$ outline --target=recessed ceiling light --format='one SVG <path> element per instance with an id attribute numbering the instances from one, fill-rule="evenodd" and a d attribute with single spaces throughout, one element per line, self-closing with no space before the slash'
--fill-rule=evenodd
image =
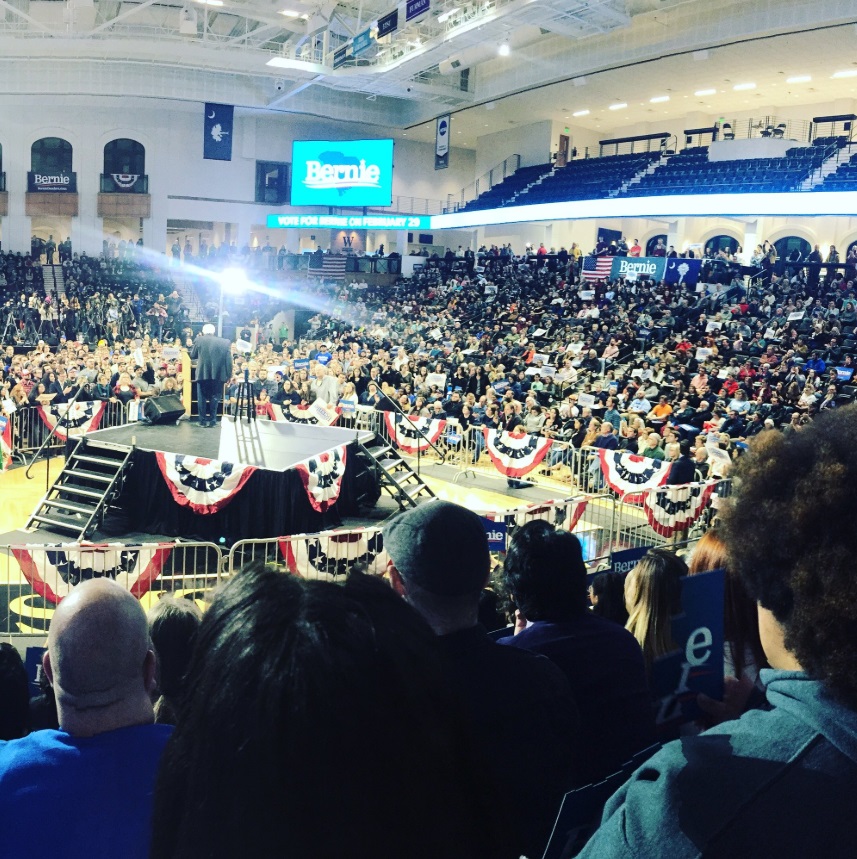
<path id="1" fill-rule="evenodd" d="M 811 75 L 800 75 L 787 78 L 786 83 L 792 84 L 809 82 L 813 79 Z"/>
<path id="2" fill-rule="evenodd" d="M 499 56 L 509 56 L 510 52 L 510 47 L 508 43 L 504 42 L 499 46 L 498 51 Z"/>
<path id="3" fill-rule="evenodd" d="M 224 4 L 223 0 L 196 0 L 199 4 L 218 7 L 222 7 Z"/>
<path id="4" fill-rule="evenodd" d="M 301 14 L 297 11 L 289 9 L 284 10 L 280 10 L 280 14 L 286 17 L 293 18 L 298 18 Z"/>
<path id="5" fill-rule="evenodd" d="M 850 70 L 845 70 L 839 71 L 833 74 L 831 78 L 837 79 L 855 77 L 857 77 L 857 69 L 852 69 Z"/>
<path id="6" fill-rule="evenodd" d="M 581 117 L 586 116 L 590 114 L 590 110 L 586 109 L 582 110 L 580 110 L 573 113 L 572 116 L 575 117 Z"/>
<path id="7" fill-rule="evenodd" d="M 716 89 L 703 89 L 695 92 L 694 95 L 699 97 L 712 95 L 716 94 Z"/>
<path id="8" fill-rule="evenodd" d="M 664 96 L 659 96 L 651 98 L 649 103 L 662 103 L 670 101 L 670 96 L 666 95 L 662 95 Z"/>
<path id="9" fill-rule="evenodd" d="M 756 88 L 756 84 L 751 82 L 733 85 L 733 91 L 742 91 L 751 90 Z"/>
<path id="10" fill-rule="evenodd" d="M 613 111 L 623 109 L 628 107 L 627 103 L 617 103 L 609 106 L 609 110 Z"/>

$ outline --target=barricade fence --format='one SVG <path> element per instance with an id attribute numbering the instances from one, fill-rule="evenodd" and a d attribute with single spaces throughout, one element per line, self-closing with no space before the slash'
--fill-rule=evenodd
<path id="1" fill-rule="evenodd" d="M 37 406 L 27 406 L 15 410 L 11 416 L 11 448 L 13 456 L 18 455 L 22 456 L 36 452 L 51 432 L 50 428 L 43 419 Z M 98 425 L 98 429 L 105 429 L 125 425 L 128 421 L 128 406 L 118 401 L 106 401 L 104 405 L 104 410 Z M 53 454 L 65 448 L 65 441 L 55 435 L 50 445 Z M 79 434 L 73 427 L 69 432 L 72 437 Z"/>
<path id="2" fill-rule="evenodd" d="M 193 599 L 202 606 L 207 603 L 212 592 L 223 581 L 225 556 L 220 546 L 209 542 L 157 542 L 136 544 L 116 541 L 109 543 L 88 543 L 24 544 L 0 546 L 0 635 L 7 637 L 18 634 L 31 636 L 46 633 L 55 609 L 63 597 L 81 580 L 106 576 L 114 579 L 138 598 L 146 611 L 165 594 Z"/>

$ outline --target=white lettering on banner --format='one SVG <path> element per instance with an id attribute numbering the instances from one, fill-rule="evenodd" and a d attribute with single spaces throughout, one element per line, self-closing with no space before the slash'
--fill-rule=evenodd
<path id="1" fill-rule="evenodd" d="M 313 227 L 366 228 L 417 229 L 427 227 L 429 218 L 417 216 L 385 215 L 373 216 L 352 216 L 320 215 L 268 215 L 268 227 L 277 228 Z"/>
<path id="2" fill-rule="evenodd" d="M 491 531 L 486 533 L 487 539 L 490 541 L 499 541 L 505 539 L 505 533 L 501 531 Z"/>
<path id="3" fill-rule="evenodd" d="M 677 688 L 670 694 L 659 699 L 655 724 L 659 725 L 679 717 L 681 713 L 681 696 L 687 694 L 690 690 L 687 684 L 692 668 L 696 668 L 707 663 L 712 655 L 711 646 L 713 642 L 713 636 L 711 630 L 707 627 L 699 627 L 688 636 L 685 647 L 685 661 L 681 663 L 681 674 Z"/>
<path id="4" fill-rule="evenodd" d="M 627 273 L 642 274 L 652 274 L 656 273 L 658 267 L 656 263 L 651 263 L 635 262 L 627 260 L 620 261 L 619 274 L 621 276 Z"/>
<path id="5" fill-rule="evenodd" d="M 70 177 L 66 175 L 44 175 L 36 173 L 34 176 L 35 185 L 66 185 L 70 184 Z"/>
<path id="6" fill-rule="evenodd" d="M 686 644 L 685 653 L 686 661 L 695 667 L 703 664 L 707 662 L 711 656 L 711 652 L 710 648 L 713 642 L 713 637 L 710 629 L 706 627 L 702 627 L 695 630 L 689 637 Z M 704 651 L 700 655 L 696 652 L 700 650 Z"/>
<path id="7" fill-rule="evenodd" d="M 312 160 L 306 162 L 306 178 L 303 184 L 315 189 L 331 189 L 355 187 L 380 188 L 380 166 L 372 164 L 367 165 L 364 158 L 357 164 L 331 165 Z"/>

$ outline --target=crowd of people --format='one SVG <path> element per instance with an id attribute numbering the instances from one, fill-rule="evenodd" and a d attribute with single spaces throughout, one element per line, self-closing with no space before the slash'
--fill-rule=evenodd
<path id="1" fill-rule="evenodd" d="M 635 760 L 582 851 L 583 857 L 852 855 L 850 817 L 857 781 L 857 688 L 853 674 L 857 596 L 851 565 L 857 544 L 850 522 L 857 471 L 857 416 L 853 406 L 825 415 L 798 434 L 762 433 L 736 468 L 736 490 L 723 510 L 716 544 L 698 546 L 687 565 L 666 549 L 653 550 L 630 572 L 621 588 L 627 620 L 609 617 L 588 578 L 578 537 L 541 520 L 523 525 L 513 536 L 499 582 L 510 612 L 499 613 L 487 537 L 477 513 L 438 499 L 391 518 L 382 529 L 390 560 L 383 579 L 354 569 L 344 584 L 308 581 L 251 563 L 220 586 L 203 615 L 191 601 L 164 596 L 147 619 L 138 601 L 117 583 L 101 577 L 81 582 L 54 612 L 43 667 L 42 695 L 28 703 L 27 674 L 16 650 L 0 646 L 0 853 L 11 856 L 146 857 L 320 856 L 497 859 L 542 856 L 564 794 L 600 781 Z M 675 648 L 665 625 L 678 608 L 688 575 L 702 574 L 713 563 L 726 570 L 725 619 L 727 692 L 722 702 L 699 697 L 705 718 L 681 739 L 657 749 L 651 679 L 653 661 Z"/>

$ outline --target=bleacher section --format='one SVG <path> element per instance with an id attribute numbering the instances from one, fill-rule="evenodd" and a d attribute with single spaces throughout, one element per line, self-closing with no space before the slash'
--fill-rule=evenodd
<path id="1" fill-rule="evenodd" d="M 857 152 L 854 152 L 849 159 L 840 164 L 838 168 L 824 179 L 821 183 L 813 187 L 813 191 L 834 191 L 857 190 Z"/>
<path id="2" fill-rule="evenodd" d="M 515 204 L 522 205 L 606 198 L 613 191 L 617 191 L 627 182 L 661 157 L 660 151 L 641 153 L 635 153 L 571 161 L 519 196 Z"/>
<path id="3" fill-rule="evenodd" d="M 808 147 L 796 147 L 788 150 L 785 157 L 734 160 L 709 162 L 707 146 L 689 148 L 669 158 L 666 164 L 658 168 L 651 174 L 644 176 L 639 183 L 630 186 L 619 196 L 648 196 L 681 194 L 775 192 L 795 191 L 801 183 L 842 145 L 843 138 L 820 138 Z"/>
<path id="4" fill-rule="evenodd" d="M 499 208 L 509 204 L 514 196 L 543 176 L 548 175 L 552 169 L 549 163 L 519 168 L 516 172 L 475 199 L 467 203 L 460 211 L 469 211 Z"/>

